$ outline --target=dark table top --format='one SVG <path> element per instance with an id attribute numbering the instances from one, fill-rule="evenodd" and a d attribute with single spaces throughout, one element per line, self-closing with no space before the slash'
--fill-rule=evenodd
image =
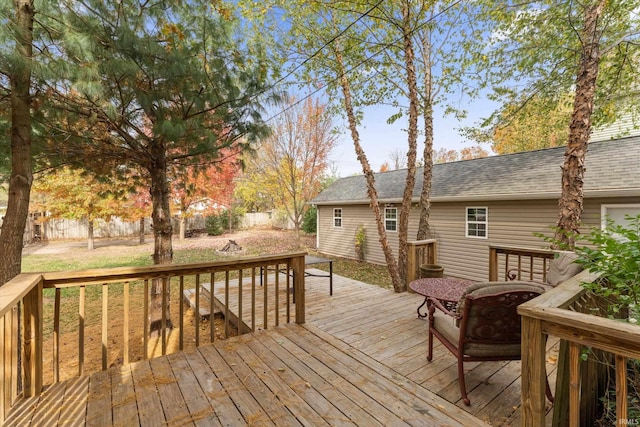
<path id="1" fill-rule="evenodd" d="M 319 264 L 322 263 L 330 263 L 334 260 L 331 259 L 314 256 L 306 255 L 305 258 L 305 265 Z"/>
<path id="2" fill-rule="evenodd" d="M 415 292 L 426 297 L 432 297 L 441 301 L 452 302 L 458 302 L 462 296 L 465 289 L 473 283 L 472 281 L 462 279 L 450 278 L 425 278 L 412 281 L 409 286 Z"/>

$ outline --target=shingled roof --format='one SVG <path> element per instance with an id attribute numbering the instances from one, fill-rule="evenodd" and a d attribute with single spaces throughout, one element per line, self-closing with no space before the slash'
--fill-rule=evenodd
<path id="1" fill-rule="evenodd" d="M 432 202 L 447 201 L 514 200 L 559 198 L 561 191 L 561 167 L 564 161 L 565 146 L 546 149 L 434 165 L 431 198 Z M 586 170 L 584 192 L 586 197 L 640 197 L 640 136 L 615 140 L 591 143 L 585 161 Z M 364 175 L 340 178 L 310 202 L 317 205 L 369 203 Z M 406 169 L 375 174 L 378 197 L 382 203 L 401 202 L 406 176 Z M 418 168 L 414 190 L 414 201 L 418 201 L 422 185 L 422 168 Z"/>

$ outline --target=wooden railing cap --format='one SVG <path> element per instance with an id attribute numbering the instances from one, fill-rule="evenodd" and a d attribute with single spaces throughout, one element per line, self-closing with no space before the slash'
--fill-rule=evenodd
<path id="1" fill-rule="evenodd" d="M 27 274 L 21 274 L 15 277 L 0 287 L 0 316 L 2 316 L 10 310 L 36 286 L 42 281 L 42 275 L 35 273 L 29 273 Z"/>
<path id="2" fill-rule="evenodd" d="M 308 253 L 305 251 L 294 252 L 225 260 L 218 260 L 204 263 L 170 264 L 136 267 L 122 267 L 53 272 L 42 273 L 45 287 L 54 287 L 60 284 L 85 283 L 85 284 L 120 281 L 131 279 L 137 280 L 166 277 L 167 275 L 192 274 L 214 270 L 231 270 L 235 269 L 257 267 L 276 261 L 284 261 L 292 258 L 303 257 Z"/>

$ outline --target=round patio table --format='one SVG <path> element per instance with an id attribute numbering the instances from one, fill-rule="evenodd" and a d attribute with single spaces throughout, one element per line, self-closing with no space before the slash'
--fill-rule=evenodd
<path id="1" fill-rule="evenodd" d="M 454 278 L 424 278 L 412 281 L 409 286 L 414 292 L 424 296 L 425 300 L 417 309 L 418 317 L 423 318 L 428 316 L 428 310 L 423 315 L 420 311 L 422 307 L 426 305 L 428 309 L 428 298 L 434 298 L 440 301 L 448 311 L 454 311 L 458 302 L 463 295 L 465 289 L 473 283 L 472 281 Z"/>

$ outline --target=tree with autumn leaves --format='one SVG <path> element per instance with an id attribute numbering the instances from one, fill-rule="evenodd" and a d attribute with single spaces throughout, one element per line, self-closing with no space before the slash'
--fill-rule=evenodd
<path id="1" fill-rule="evenodd" d="M 122 216 L 125 207 L 122 201 L 118 196 L 112 184 L 77 169 L 61 168 L 49 173 L 37 176 L 33 186 L 30 207 L 31 211 L 46 213 L 46 217 L 72 219 L 86 221 L 88 226 L 87 247 L 91 251 L 94 247 L 94 225 L 97 220 L 109 221 L 116 216 Z"/>
<path id="2" fill-rule="evenodd" d="M 52 66 L 65 66 L 69 78 L 48 87 L 47 107 L 54 113 L 47 117 L 51 122 L 68 123 L 83 120 L 94 123 L 107 132 L 74 134 L 74 127 L 58 127 L 55 138 L 66 141 L 62 147 L 67 160 L 92 169 L 135 170 L 148 186 L 151 197 L 154 240 L 154 264 L 170 263 L 172 259 L 171 188 L 169 179 L 172 173 L 182 173 L 190 168 L 200 168 L 220 161 L 228 150 L 244 150 L 269 131 L 260 116 L 261 104 L 272 93 L 267 85 L 271 67 L 259 45 L 247 38 L 240 47 L 234 37 L 240 23 L 226 4 L 192 1 L 187 4 L 158 2 L 113 4 L 92 0 L 86 8 L 62 8 L 66 27 L 65 37 L 57 40 L 61 54 Z"/>
<path id="3" fill-rule="evenodd" d="M 271 135 L 262 142 L 260 149 L 245 156 L 247 169 L 238 186 L 238 192 L 243 196 L 245 205 L 256 205 L 260 199 L 267 198 L 286 213 L 287 218 L 292 222 L 296 231 L 300 230 L 304 215 L 308 207 L 307 203 L 320 192 L 329 164 L 329 156 L 337 141 L 333 120 L 325 105 L 316 99 L 307 98 L 300 101 L 291 98 L 281 114 L 273 119 Z"/>
<path id="4" fill-rule="evenodd" d="M 196 213 L 205 215 L 226 209 L 230 209 L 233 201 L 233 191 L 235 184 L 234 179 L 239 169 L 238 153 L 231 153 L 223 155 L 223 161 L 204 166 L 190 166 L 180 172 L 178 176 L 171 180 L 171 192 L 172 210 L 180 223 L 179 238 L 184 240 L 186 228 L 186 220 Z"/>

